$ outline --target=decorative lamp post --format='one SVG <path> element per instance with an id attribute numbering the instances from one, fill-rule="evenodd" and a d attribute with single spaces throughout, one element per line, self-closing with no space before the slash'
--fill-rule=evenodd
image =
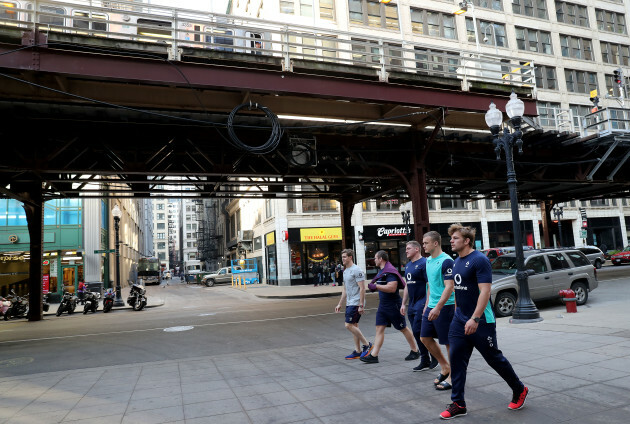
<path id="1" fill-rule="evenodd" d="M 120 273 L 120 251 L 119 228 L 120 220 L 122 216 L 122 213 L 117 203 L 112 210 L 112 215 L 114 219 L 115 229 L 115 271 L 116 283 L 115 296 L 114 306 L 125 306 L 121 296 Z"/>
<path id="2" fill-rule="evenodd" d="M 411 212 L 409 207 L 405 204 L 402 204 L 399 209 L 401 213 L 403 222 L 405 226 L 406 236 L 406 241 L 409 242 L 410 236 L 410 226 L 409 228 L 410 220 L 410 214 Z"/>
<path id="3" fill-rule="evenodd" d="M 466 0 L 459 3 L 458 5 L 459 9 L 453 12 L 453 14 L 458 15 L 466 13 L 470 8 L 474 32 L 477 52 L 481 51 L 480 50 L 480 46 L 478 33 L 476 19 L 474 11 L 474 4 L 470 1 Z"/>
<path id="4" fill-rule="evenodd" d="M 513 146 L 518 147 L 519 153 L 522 153 L 522 133 L 520 129 L 522 116 L 524 112 L 524 104 L 513 91 L 506 106 L 506 111 L 515 130 L 511 133 L 505 126 L 501 135 L 500 127 L 503 122 L 503 113 L 497 109 L 495 104 L 491 103 L 485 117 L 486 123 L 490 128 L 493 138 L 497 160 L 501 158 L 500 153 L 502 148 L 505 153 L 507 169 L 507 181 L 510 197 L 517 270 L 516 275 L 519 293 L 517 301 L 511 319 L 511 323 L 526 323 L 542 321 L 539 313 L 531 298 L 528 283 L 528 274 L 524 267 L 524 259 L 521 226 L 518 208 L 517 183 L 513 157 Z"/>
<path id="5" fill-rule="evenodd" d="M 552 211 L 556 220 L 557 220 L 558 224 L 559 235 L 560 241 L 559 245 L 563 247 L 563 243 L 562 228 L 561 219 L 563 216 L 564 203 L 558 203 L 553 207 Z"/>

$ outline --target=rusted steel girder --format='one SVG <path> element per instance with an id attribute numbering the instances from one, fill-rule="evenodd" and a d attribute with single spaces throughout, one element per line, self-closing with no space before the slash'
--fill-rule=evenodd
<path id="1" fill-rule="evenodd" d="M 58 48 L 38 48 L 39 58 L 37 66 L 33 66 L 33 52 L 29 49 L 3 54 L 13 50 L 5 46 L 0 46 L 0 69 L 34 71 L 84 78 L 141 82 L 148 84 L 173 85 L 198 89 L 205 88 L 285 94 L 423 106 L 440 107 L 481 112 L 488 109 L 490 102 L 494 102 L 503 111 L 509 98 L 505 95 L 493 95 L 435 88 L 348 79 L 334 77 L 300 74 L 275 70 L 255 69 L 180 62 L 170 62 L 163 60 L 63 50 Z M 537 116 L 535 100 L 522 98 L 525 104 L 525 116 Z"/>

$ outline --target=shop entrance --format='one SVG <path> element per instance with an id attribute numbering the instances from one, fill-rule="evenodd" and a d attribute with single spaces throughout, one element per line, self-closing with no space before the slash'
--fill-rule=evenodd
<path id="1" fill-rule="evenodd" d="M 67 266 L 69 265 L 65 265 L 62 267 L 63 281 L 63 291 L 66 291 L 75 295 L 77 283 L 77 276 L 78 274 L 76 265 Z"/>

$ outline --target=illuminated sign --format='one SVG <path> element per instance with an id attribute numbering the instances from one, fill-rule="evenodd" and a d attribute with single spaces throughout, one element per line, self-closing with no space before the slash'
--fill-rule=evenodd
<path id="1" fill-rule="evenodd" d="M 342 234 L 341 227 L 334 227 L 330 228 L 306 228 L 300 229 L 300 240 L 304 242 L 319 241 L 323 241 L 342 240 Z"/>
<path id="2" fill-rule="evenodd" d="M 270 232 L 265 235 L 266 243 L 267 246 L 276 244 L 275 243 L 275 232 Z"/>

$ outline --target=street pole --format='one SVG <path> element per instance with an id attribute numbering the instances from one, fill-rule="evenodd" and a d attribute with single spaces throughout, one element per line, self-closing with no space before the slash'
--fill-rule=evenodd
<path id="1" fill-rule="evenodd" d="M 112 211 L 112 214 L 114 218 L 115 234 L 115 273 L 116 283 L 114 307 L 125 306 L 121 295 L 120 274 L 120 250 L 119 229 L 120 217 L 122 214 L 117 204 Z"/>
<path id="2" fill-rule="evenodd" d="M 561 219 L 563 215 L 563 206 L 559 204 L 555 206 L 554 207 L 552 211 L 553 211 L 555 217 L 558 222 L 558 228 L 560 241 L 559 245 L 563 247 L 563 241 L 562 226 Z"/>
<path id="3" fill-rule="evenodd" d="M 531 298 L 528 283 L 528 273 L 525 269 L 524 264 L 523 244 L 520 218 L 518 208 L 517 182 L 513 158 L 513 145 L 517 146 L 522 154 L 522 133 L 520 129 L 522 115 L 524 111 L 523 101 L 518 100 L 514 91 L 506 107 L 506 109 L 515 131 L 511 134 L 506 126 L 500 135 L 500 126 L 503 121 L 503 115 L 492 102 L 486 116 L 486 121 L 494 138 L 495 152 L 499 161 L 501 148 L 505 153 L 505 157 L 507 169 L 507 181 L 510 198 L 517 270 L 516 277 L 519 294 L 512 316 L 511 323 L 528 323 L 542 321 L 539 313 Z"/>

